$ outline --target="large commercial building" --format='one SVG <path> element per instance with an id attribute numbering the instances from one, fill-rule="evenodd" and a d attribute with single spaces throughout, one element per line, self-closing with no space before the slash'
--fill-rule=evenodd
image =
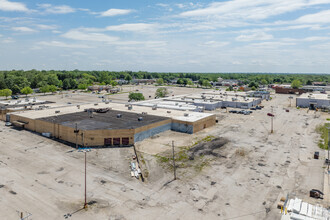
<path id="1" fill-rule="evenodd" d="M 47 135 L 74 144 L 76 143 L 82 146 L 95 146 L 130 145 L 159 133 L 170 130 L 187 133 L 191 134 L 212 126 L 216 124 L 216 118 L 214 114 L 191 112 L 185 112 L 173 110 L 159 109 L 156 110 L 148 107 L 133 106 L 114 103 L 98 103 L 100 104 L 89 105 L 73 106 L 40 110 L 33 110 L 24 112 L 10 113 L 10 122 L 17 126 L 23 127 L 28 130 Z"/>
<path id="2" fill-rule="evenodd" d="M 269 99 L 269 92 L 263 91 L 255 92 L 257 91 L 245 92 L 238 92 L 222 91 L 214 90 L 216 91 L 211 91 L 200 93 L 183 95 L 153 100 L 148 100 L 140 102 L 134 103 L 134 105 L 143 106 L 147 106 L 155 108 L 175 109 L 177 110 L 194 111 L 199 112 L 205 110 L 211 111 L 222 107 L 226 107 L 246 109 L 250 108 L 257 105 L 261 103 L 263 99 Z"/>
<path id="3" fill-rule="evenodd" d="M 296 98 L 296 106 L 299 107 L 307 107 L 311 109 L 320 108 L 328 108 L 330 105 L 330 95 L 326 94 L 321 94 L 305 93 Z"/>
<path id="4" fill-rule="evenodd" d="M 6 114 L 12 112 L 20 111 L 25 110 L 30 110 L 34 108 L 42 106 L 45 104 L 53 103 L 51 102 L 45 101 L 43 100 L 39 100 L 35 98 L 25 98 L 27 99 L 11 100 L 0 101 L 0 120 L 6 121 Z"/>

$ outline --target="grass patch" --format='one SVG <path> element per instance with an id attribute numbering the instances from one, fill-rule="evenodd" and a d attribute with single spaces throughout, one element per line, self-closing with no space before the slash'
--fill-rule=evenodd
<path id="1" fill-rule="evenodd" d="M 199 172 L 203 170 L 203 168 L 204 168 L 210 164 L 208 160 L 206 160 L 202 161 L 202 162 L 195 165 L 194 168 L 195 170 Z"/>
<path id="2" fill-rule="evenodd" d="M 330 118 L 325 119 L 328 121 L 330 121 Z"/>
<path id="3" fill-rule="evenodd" d="M 170 158 L 169 157 L 161 156 L 157 154 L 156 156 L 155 154 L 155 156 L 159 162 L 163 163 L 167 163 L 168 162 Z"/>
<path id="4" fill-rule="evenodd" d="M 329 126 L 329 123 L 325 123 L 324 125 L 318 125 L 315 130 L 317 130 L 315 131 L 321 135 L 321 139 L 319 140 L 318 145 L 321 149 L 328 149 L 328 139 L 329 139 L 328 135 L 328 131 L 327 127 Z"/>

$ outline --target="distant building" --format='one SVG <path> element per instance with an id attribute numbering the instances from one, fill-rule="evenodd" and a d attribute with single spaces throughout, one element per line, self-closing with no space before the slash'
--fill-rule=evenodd
<path id="1" fill-rule="evenodd" d="M 302 94 L 302 95 L 296 98 L 296 106 L 299 107 L 307 107 L 311 109 L 320 108 L 328 108 L 330 105 L 330 94 L 319 94 L 305 93 L 307 94 Z"/>
<path id="2" fill-rule="evenodd" d="M 327 83 L 325 82 L 313 82 L 312 85 L 315 86 L 327 86 Z"/>
<path id="3" fill-rule="evenodd" d="M 154 79 L 133 79 L 131 82 L 135 84 L 142 84 L 140 83 L 147 84 L 152 84 L 156 82 L 156 80 Z"/>
<path id="4" fill-rule="evenodd" d="M 307 92 L 303 89 L 299 89 L 287 88 L 280 87 L 276 87 L 274 88 L 276 93 L 281 94 L 301 94 Z"/>
<path id="5" fill-rule="evenodd" d="M 112 87 L 109 85 L 91 85 L 93 86 L 89 86 L 88 89 L 90 91 L 98 92 L 103 91 L 109 91 Z"/>

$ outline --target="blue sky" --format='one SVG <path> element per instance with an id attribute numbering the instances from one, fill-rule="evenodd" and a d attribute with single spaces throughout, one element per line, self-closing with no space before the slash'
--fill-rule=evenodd
<path id="1" fill-rule="evenodd" d="M 116 1 L 96 0 L 92 1 L 78 0 L 37 1 L 33 0 L 0 0 L 0 70 L 23 69 L 70 70 L 74 69 L 87 70 L 121 70 L 169 72 L 243 72 L 330 73 L 330 0 L 234 0 L 222 1 L 126 0 Z"/>

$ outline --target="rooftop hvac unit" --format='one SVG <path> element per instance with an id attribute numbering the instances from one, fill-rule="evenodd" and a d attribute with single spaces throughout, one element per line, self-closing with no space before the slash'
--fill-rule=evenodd
<path id="1" fill-rule="evenodd" d="M 109 104 L 109 101 L 106 101 L 105 104 Z"/>
<path id="2" fill-rule="evenodd" d="M 125 107 L 128 107 L 129 105 L 130 104 L 125 104 Z"/>
<path id="3" fill-rule="evenodd" d="M 99 103 L 95 103 L 94 106 L 97 106 L 98 104 Z"/>
<path id="4" fill-rule="evenodd" d="M 167 113 L 171 113 L 171 111 L 167 111 Z"/>
<path id="5" fill-rule="evenodd" d="M 157 110 L 157 105 L 154 105 L 152 108 L 152 110 Z"/>
<path id="6" fill-rule="evenodd" d="M 60 113 L 59 109 L 58 111 L 55 111 L 55 115 L 56 114 Z"/>
<path id="7" fill-rule="evenodd" d="M 117 118 L 122 118 L 122 114 L 117 114 Z"/>
<path id="8" fill-rule="evenodd" d="M 129 105 L 128 108 L 128 110 L 132 110 L 132 105 Z"/>
<path id="9" fill-rule="evenodd" d="M 138 121 L 142 121 L 144 119 L 142 117 L 138 117 Z"/>
<path id="10" fill-rule="evenodd" d="M 181 100 L 184 100 L 184 98 L 181 98 Z"/>
<path id="11" fill-rule="evenodd" d="M 175 103 L 175 105 L 178 105 L 180 103 Z"/>
<path id="12" fill-rule="evenodd" d="M 184 113 L 184 116 L 187 117 L 190 115 L 188 113 Z"/>
<path id="13" fill-rule="evenodd" d="M 77 108 L 80 109 L 80 105 L 77 105 Z"/>

